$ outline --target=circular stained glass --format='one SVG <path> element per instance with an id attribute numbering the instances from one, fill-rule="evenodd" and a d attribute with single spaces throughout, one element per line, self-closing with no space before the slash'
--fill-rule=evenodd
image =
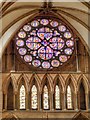
<path id="1" fill-rule="evenodd" d="M 37 27 L 39 24 L 40 23 L 36 20 L 35 20 L 31 22 L 31 24 L 33 27 Z"/>
<path id="2" fill-rule="evenodd" d="M 31 30 L 31 26 L 27 25 L 24 25 L 23 29 L 26 31 L 30 31 Z"/>
<path id="3" fill-rule="evenodd" d="M 64 37 L 68 39 L 68 38 L 72 38 L 70 37 L 72 36 L 70 32 L 65 32 L 64 35 Z"/>
<path id="4" fill-rule="evenodd" d="M 25 54 L 24 59 L 26 62 L 31 62 L 32 60 L 32 56 L 30 55 L 26 55 Z"/>
<path id="5" fill-rule="evenodd" d="M 63 24 L 64 23 L 60 20 L 56 18 L 57 19 L 47 16 L 49 17 L 37 17 L 33 20 L 22 26 L 22 27 L 19 31 L 15 36 L 16 44 L 17 51 L 21 57 L 27 64 L 36 68 L 37 67 L 39 68 L 50 69 L 58 67 L 62 65 L 70 59 L 70 58 L 73 53 L 75 44 L 74 40 L 74 36 L 70 29 L 69 31 L 69 29 L 65 23 Z"/>
<path id="6" fill-rule="evenodd" d="M 52 60 L 52 62 L 51 63 L 53 67 L 58 67 L 60 63 L 58 60 Z"/>
<path id="7" fill-rule="evenodd" d="M 16 43 L 16 45 L 20 47 L 24 46 L 24 41 L 22 40 L 17 40 Z"/>
<path id="8" fill-rule="evenodd" d="M 19 38 L 25 38 L 26 37 L 26 33 L 23 31 L 21 32 L 19 32 L 18 35 Z"/>
<path id="9" fill-rule="evenodd" d="M 41 64 L 39 60 L 33 60 L 32 62 L 33 66 L 37 67 L 41 65 L 39 64 Z"/>
<path id="10" fill-rule="evenodd" d="M 43 25 L 46 25 L 50 22 L 46 19 L 43 19 L 39 22 Z"/>
<path id="11" fill-rule="evenodd" d="M 20 48 L 19 51 L 20 56 L 21 55 L 25 55 L 27 51 L 25 48 Z"/>
<path id="12" fill-rule="evenodd" d="M 42 65 L 43 68 L 50 68 L 50 63 L 48 62 L 43 62 Z"/>
<path id="13" fill-rule="evenodd" d="M 60 55 L 59 60 L 62 62 L 66 62 L 68 58 L 67 57 L 66 55 Z"/>
<path id="14" fill-rule="evenodd" d="M 50 23 L 52 27 L 57 27 L 58 26 L 58 22 L 57 21 L 53 21 Z"/>
<path id="15" fill-rule="evenodd" d="M 64 50 L 67 55 L 71 55 L 72 53 L 72 49 L 71 48 L 67 48 Z"/>
<path id="16" fill-rule="evenodd" d="M 60 25 L 58 28 L 61 32 L 65 32 L 66 28 L 64 25 Z"/>
<path id="17" fill-rule="evenodd" d="M 68 40 L 67 39 L 66 44 L 68 47 L 72 47 L 74 45 L 74 41 L 70 40 Z"/>

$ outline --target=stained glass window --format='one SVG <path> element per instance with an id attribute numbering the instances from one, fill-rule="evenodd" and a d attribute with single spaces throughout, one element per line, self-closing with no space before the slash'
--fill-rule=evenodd
<path id="1" fill-rule="evenodd" d="M 58 85 L 56 85 L 55 90 L 55 109 L 60 109 L 60 90 Z"/>
<path id="2" fill-rule="evenodd" d="M 25 88 L 23 84 L 20 88 L 20 109 L 25 109 Z"/>
<path id="3" fill-rule="evenodd" d="M 37 104 L 38 106 L 37 102 L 37 98 L 38 100 L 37 95 L 37 89 L 35 85 L 33 85 L 31 91 L 31 99 L 32 109 L 37 109 Z"/>
<path id="4" fill-rule="evenodd" d="M 37 67 L 46 69 L 50 69 L 58 67 L 62 65 L 69 60 L 74 51 L 75 42 L 75 38 L 73 33 L 71 29 L 67 27 L 67 25 L 60 20 L 61 19 L 51 17 L 47 16 L 49 17 L 36 17 L 34 20 L 30 21 L 24 25 L 20 29 L 17 33 L 15 37 L 16 45 L 16 47 L 17 51 L 21 58 L 22 59 L 29 65 L 31 65 L 35 67 L 35 68 Z"/>
<path id="5" fill-rule="evenodd" d="M 72 109 L 72 94 L 70 86 L 68 84 L 67 91 L 67 107 L 68 109 Z"/>
<path id="6" fill-rule="evenodd" d="M 49 100 L 48 89 L 46 85 L 44 86 L 43 97 L 43 109 L 49 109 Z"/>

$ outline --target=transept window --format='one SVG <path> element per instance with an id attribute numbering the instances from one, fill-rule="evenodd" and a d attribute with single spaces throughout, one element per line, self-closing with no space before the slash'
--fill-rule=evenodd
<path id="1" fill-rule="evenodd" d="M 60 90 L 58 85 L 56 85 L 55 90 L 55 109 L 60 109 Z"/>
<path id="2" fill-rule="evenodd" d="M 25 109 L 25 88 L 23 84 L 20 88 L 20 109 Z"/>
<path id="3" fill-rule="evenodd" d="M 72 95 L 71 88 L 68 84 L 67 91 L 67 109 L 72 109 Z"/>
<path id="4" fill-rule="evenodd" d="M 48 89 L 46 85 L 44 86 L 43 95 L 43 109 L 49 109 L 49 98 Z"/>
<path id="5" fill-rule="evenodd" d="M 38 17 L 37 17 L 33 20 L 24 25 L 23 26 L 17 33 L 15 37 L 16 45 L 17 52 L 23 61 L 29 65 L 34 67 L 37 68 L 50 69 L 55 68 L 61 66 L 70 59 L 70 58 L 74 51 L 74 43 L 75 41 L 74 36 L 72 32 L 62 21 L 57 18 L 52 18 L 49 16 L 47 17 L 42 17 L 44 18 Z"/>
<path id="6" fill-rule="evenodd" d="M 31 99 L 32 109 L 37 109 L 38 106 L 36 105 L 38 105 L 37 100 L 38 100 L 37 95 L 37 87 L 34 85 L 33 84 L 31 91 Z"/>

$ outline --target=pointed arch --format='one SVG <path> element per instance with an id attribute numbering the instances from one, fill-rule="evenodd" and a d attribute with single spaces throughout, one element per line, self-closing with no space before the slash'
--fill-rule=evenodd
<path id="1" fill-rule="evenodd" d="M 51 109 L 50 108 L 50 98 L 49 98 L 51 90 L 51 85 L 49 79 L 50 76 L 45 75 L 43 80 L 42 81 L 41 86 L 42 84 L 42 89 L 41 102 L 42 100 L 41 107 L 45 110 Z"/>
<path id="2" fill-rule="evenodd" d="M 46 83 L 47 84 L 49 91 L 52 92 L 53 90 L 52 78 L 51 77 L 49 74 L 45 74 L 42 80 L 41 85 L 41 93 L 43 91 L 43 87 Z"/>
<path id="3" fill-rule="evenodd" d="M 57 109 L 55 110 L 60 109 L 61 109 L 61 102 L 62 98 L 61 97 L 61 93 L 65 92 L 64 91 L 64 82 L 62 81 L 64 81 L 62 77 L 58 74 L 57 74 L 54 79 L 53 84 L 54 85 L 53 90 L 54 88 L 53 92 L 54 90 L 53 99 L 54 109 Z"/>
<path id="4" fill-rule="evenodd" d="M 67 90 L 67 86 L 70 85 L 73 92 L 74 91 L 76 94 L 77 92 L 77 86 L 76 81 L 73 75 L 69 74 L 66 80 L 65 85 L 65 92 Z"/>
<path id="5" fill-rule="evenodd" d="M 88 83 L 89 85 L 88 80 L 86 76 L 82 74 L 82 76 L 81 74 L 79 78 L 78 79 L 78 84 L 77 82 L 78 86 L 78 108 L 82 110 L 86 110 L 86 94 L 90 93 L 89 92 Z"/>
<path id="6" fill-rule="evenodd" d="M 11 74 L 7 77 L 7 79 L 5 79 L 4 83 L 3 81 L 3 92 L 6 93 L 7 93 L 9 84 L 10 84 L 11 81 L 12 84 L 14 93 L 16 90 L 16 86 L 17 88 L 15 81 L 15 79 L 12 79 Z"/>
<path id="7" fill-rule="evenodd" d="M 64 86 L 64 80 L 61 75 L 57 74 L 54 79 L 53 84 L 54 88 L 53 86 L 53 90 L 54 92 L 55 85 L 58 83 L 60 90 L 60 91 L 64 92 L 65 87 Z"/>
<path id="8" fill-rule="evenodd" d="M 38 90 L 39 93 L 41 88 L 40 85 L 40 79 L 38 75 L 34 74 L 33 74 L 29 82 L 29 91 L 30 91 L 33 84 L 35 84 Z"/>
<path id="9" fill-rule="evenodd" d="M 73 109 L 74 105 L 74 101 L 73 96 L 74 98 L 74 93 L 76 93 L 76 84 L 75 83 L 77 82 L 74 83 L 75 80 L 73 76 L 69 74 L 69 75 L 66 80 L 65 86 L 66 100 L 66 108 L 69 109 Z"/>
<path id="10" fill-rule="evenodd" d="M 79 92 L 80 84 L 82 83 L 84 87 L 85 91 L 85 93 L 88 93 L 89 89 L 89 88 L 88 84 L 89 86 L 88 78 L 84 75 L 83 74 L 79 76 L 81 77 L 78 78 L 77 86 L 78 84 L 77 89 Z"/>
<path id="11" fill-rule="evenodd" d="M 26 95 L 28 91 L 28 85 L 24 78 L 22 77 L 24 76 L 20 76 L 19 80 L 18 81 L 18 97 L 19 105 L 19 109 L 26 109 Z"/>
<path id="12" fill-rule="evenodd" d="M 26 91 L 26 93 L 29 91 L 28 82 L 26 78 L 26 76 L 25 78 L 23 74 L 21 74 L 17 81 L 18 89 L 19 90 L 22 83 L 24 84 Z"/>

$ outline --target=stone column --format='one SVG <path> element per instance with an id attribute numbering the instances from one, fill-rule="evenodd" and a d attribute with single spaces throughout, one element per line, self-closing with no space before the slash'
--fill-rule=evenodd
<path id="1" fill-rule="evenodd" d="M 7 93 L 5 93 L 5 110 L 7 110 Z"/>
<path id="2" fill-rule="evenodd" d="M 40 91 L 39 96 L 39 100 L 38 98 L 39 102 L 40 112 L 43 108 L 42 107 L 43 102 L 42 99 L 42 93 Z"/>
<path id="3" fill-rule="evenodd" d="M 41 100 L 41 96 L 39 92 L 38 93 L 37 103 L 38 105 L 38 111 L 40 111 L 40 106 L 41 108 L 40 104 Z"/>
<path id="4" fill-rule="evenodd" d="M 62 110 L 66 110 L 66 95 L 63 91 L 61 94 L 62 98 L 61 102 L 62 106 Z"/>
<path id="5" fill-rule="evenodd" d="M 78 110 L 77 97 L 77 93 L 72 94 L 74 95 L 73 98 L 74 110 Z"/>
<path id="6" fill-rule="evenodd" d="M 17 110 L 17 93 L 15 91 L 14 96 L 14 110 Z"/>
<path id="7" fill-rule="evenodd" d="M 90 109 L 89 108 L 89 105 L 88 107 L 89 103 L 89 97 L 88 93 L 85 93 L 86 105 L 86 110 Z"/>
<path id="8" fill-rule="evenodd" d="M 49 97 L 50 109 L 51 111 L 54 110 L 53 107 L 53 92 L 51 92 L 49 93 Z"/>
<path id="9" fill-rule="evenodd" d="M 20 108 L 20 102 L 19 93 L 18 93 L 16 98 L 17 102 L 17 110 L 21 109 Z"/>
<path id="10" fill-rule="evenodd" d="M 29 92 L 27 92 L 26 95 L 26 110 L 29 110 L 29 104 L 27 103 L 29 103 L 28 99 L 29 101 Z"/>

